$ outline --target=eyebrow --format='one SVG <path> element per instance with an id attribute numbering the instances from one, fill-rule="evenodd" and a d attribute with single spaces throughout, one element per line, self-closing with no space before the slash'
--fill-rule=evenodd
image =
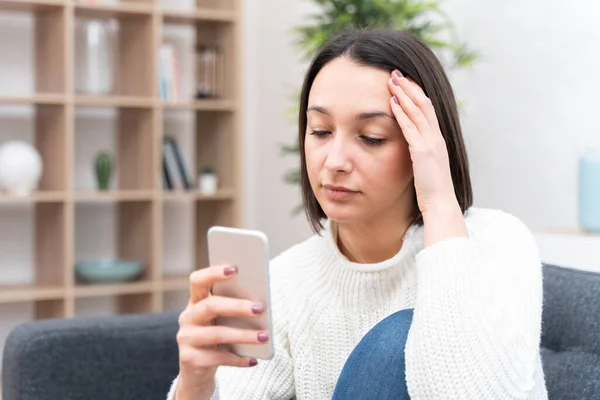
<path id="1" fill-rule="evenodd" d="M 395 117 L 384 111 L 373 111 L 371 112 L 366 112 L 359 114 L 357 119 L 362 120 L 370 119 L 380 117 L 385 117 L 395 119 Z M 330 116 L 329 111 L 323 107 L 319 106 L 312 106 L 307 109 L 307 111 L 315 111 L 325 115 Z"/>

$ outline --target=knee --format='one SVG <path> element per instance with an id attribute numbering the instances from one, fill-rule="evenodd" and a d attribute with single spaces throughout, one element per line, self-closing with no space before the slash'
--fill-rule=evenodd
<path id="1" fill-rule="evenodd" d="M 392 314 L 381 321 L 372 328 L 365 337 L 371 344 L 371 346 L 376 346 L 382 349 L 382 351 L 387 352 L 394 348 L 398 348 L 403 350 L 407 339 L 413 316 L 413 309 L 405 309 Z"/>

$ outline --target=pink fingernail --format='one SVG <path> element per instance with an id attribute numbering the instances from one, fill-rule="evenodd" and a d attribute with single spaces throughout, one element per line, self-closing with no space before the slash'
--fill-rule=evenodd
<path id="1" fill-rule="evenodd" d="M 237 271 L 237 267 L 235 266 L 231 266 L 224 269 L 224 275 L 229 276 L 235 274 Z"/>
<path id="2" fill-rule="evenodd" d="M 259 362 L 255 359 L 253 358 L 249 360 L 249 365 L 252 367 L 257 365 L 258 363 Z"/>
<path id="3" fill-rule="evenodd" d="M 393 97 L 393 101 L 397 104 L 399 105 L 399 101 L 397 97 L 394 95 Z"/>
<path id="4" fill-rule="evenodd" d="M 255 314 L 260 314 L 264 312 L 265 310 L 265 306 L 263 305 L 259 305 L 257 304 L 252 306 L 252 312 Z"/>
<path id="5" fill-rule="evenodd" d="M 396 76 L 394 74 L 392 77 L 392 81 L 394 85 L 399 86 L 399 82 Z"/>
<path id="6" fill-rule="evenodd" d="M 393 72 L 400 78 L 401 78 L 405 76 L 397 69 L 396 68 Z"/>
<path id="7" fill-rule="evenodd" d="M 268 333 L 263 332 L 259 332 L 261 333 L 258 333 L 257 337 L 260 342 L 265 342 L 269 340 L 269 336 Z"/>

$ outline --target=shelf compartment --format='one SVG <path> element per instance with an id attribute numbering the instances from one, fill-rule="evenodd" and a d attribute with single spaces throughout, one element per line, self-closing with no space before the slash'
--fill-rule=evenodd
<path id="1" fill-rule="evenodd" d="M 66 26 L 67 12 L 63 2 L 53 1 L 0 1 L 0 11 L 11 11 L 15 17 L 10 25 L 3 24 L 0 36 L 13 38 L 4 42 L 0 48 L 2 56 L 3 74 L 5 80 L 0 86 L 3 96 L 16 97 L 22 97 L 14 93 L 22 93 L 28 96 L 32 93 L 40 94 L 49 93 L 66 93 L 66 65 L 67 31 Z M 19 70 L 11 70 L 9 65 L 20 65 Z M 14 17 L 5 13 L 2 17 L 10 17 Z M 33 72 L 30 76 L 27 71 Z M 29 78 L 23 81 L 23 77 Z"/>
<path id="2" fill-rule="evenodd" d="M 55 292 L 45 290 L 51 288 L 64 287 L 66 280 L 65 270 L 66 262 L 65 255 L 67 251 L 66 231 L 67 219 L 65 202 L 58 203 L 14 204 L 3 204 L 0 210 L 0 225 L 12 227 L 11 229 L 0 232 L 0 265 L 8 270 L 2 274 L 2 284 L 0 288 L 0 298 L 7 300 L 21 295 L 24 299 L 50 296 Z"/>
<path id="3" fill-rule="evenodd" d="M 219 188 L 236 188 L 236 183 L 234 178 L 237 167 L 236 161 L 240 156 L 235 144 L 239 141 L 235 133 L 235 118 L 233 114 L 224 114 L 198 113 L 196 117 L 196 157 L 194 171 L 200 171 L 207 166 L 213 167 L 217 175 L 219 182 Z"/>
<path id="4" fill-rule="evenodd" d="M 148 192 L 152 190 L 155 184 L 153 180 L 154 141 L 154 110 L 150 109 L 118 108 L 120 109 L 77 109 L 75 128 L 75 138 L 76 150 L 75 161 L 76 167 L 73 171 L 75 175 L 75 188 L 79 191 L 93 191 L 92 200 L 111 199 L 120 196 L 125 199 L 139 195 L 143 199 L 151 198 Z M 98 193 L 94 166 L 95 158 L 100 151 L 107 151 L 113 156 L 114 165 L 109 188 L 113 192 L 106 194 Z M 89 195 L 83 194 L 83 198 Z"/>
<path id="5" fill-rule="evenodd" d="M 142 263 L 145 271 L 133 282 L 128 283 L 126 287 L 132 287 L 136 288 L 140 285 L 147 284 L 153 280 L 156 274 L 156 265 L 153 242 L 155 229 L 155 204 L 151 201 L 131 201 L 105 204 L 75 203 L 75 262 L 104 259 L 117 259 L 136 260 Z M 77 288 L 88 288 L 88 285 L 82 286 L 78 284 Z M 75 277 L 74 265 L 70 270 Z M 100 288 L 92 290 L 108 290 Z"/>
<path id="6" fill-rule="evenodd" d="M 154 18 L 150 7 L 132 3 L 123 3 L 115 5 L 86 5 L 75 7 L 74 69 L 78 71 L 77 66 L 85 65 L 85 41 L 78 41 L 78 36 L 86 21 L 105 20 L 109 38 L 108 48 L 112 65 L 106 65 L 111 68 L 112 86 L 106 97 L 116 96 L 121 102 L 127 102 L 126 97 L 135 97 L 133 104 L 138 106 L 139 98 L 151 98 L 154 94 L 154 70 L 156 54 L 154 47 Z M 76 84 L 77 102 L 93 101 L 94 95 L 88 95 L 80 86 Z M 78 75 L 76 81 L 86 78 Z"/>

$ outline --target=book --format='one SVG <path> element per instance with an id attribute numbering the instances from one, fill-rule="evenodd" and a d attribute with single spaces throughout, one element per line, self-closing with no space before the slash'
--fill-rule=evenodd
<path id="1" fill-rule="evenodd" d="M 173 149 L 175 155 L 175 159 L 177 164 L 179 175 L 181 177 L 183 185 L 185 189 L 192 189 L 191 177 L 189 171 L 187 164 L 184 159 L 182 153 L 178 144 L 176 140 L 171 136 L 167 136 L 166 138 L 169 144 Z"/>
<path id="2" fill-rule="evenodd" d="M 183 178 L 180 174 L 174 150 L 169 142 L 166 136 L 163 140 L 163 160 L 168 180 L 171 184 L 171 189 L 179 190 L 184 188 Z"/>

